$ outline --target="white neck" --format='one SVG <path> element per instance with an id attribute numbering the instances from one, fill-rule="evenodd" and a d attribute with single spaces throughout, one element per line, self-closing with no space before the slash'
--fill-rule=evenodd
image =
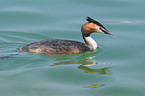
<path id="1" fill-rule="evenodd" d="M 85 36 L 83 37 L 86 44 L 91 50 L 96 50 L 97 48 L 97 42 L 96 44 L 95 40 L 93 40 L 90 36 L 86 37 Z"/>

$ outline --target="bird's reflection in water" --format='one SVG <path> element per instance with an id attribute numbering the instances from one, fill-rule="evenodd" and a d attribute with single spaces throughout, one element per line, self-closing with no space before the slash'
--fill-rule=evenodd
<path id="1" fill-rule="evenodd" d="M 56 63 L 55 63 L 50 66 L 54 66 L 65 65 L 75 64 L 79 65 L 77 68 L 87 73 L 96 74 L 106 75 L 110 75 L 112 74 L 110 70 L 108 70 L 112 67 L 106 67 L 97 69 L 96 67 L 96 69 L 91 67 L 94 65 L 97 65 L 98 64 L 95 60 L 94 58 L 96 57 L 94 53 L 83 53 L 85 54 L 71 55 L 65 55 L 59 56 L 61 55 L 56 55 L 54 56 L 53 54 L 53 58 L 55 58 Z M 95 84 L 90 86 L 84 87 L 87 88 L 95 88 L 100 87 L 106 85 L 104 84 Z M 52 57 L 52 55 L 50 56 L 46 55 L 42 57 L 48 58 Z"/>
<path id="2" fill-rule="evenodd" d="M 95 85 L 84 87 L 87 88 L 95 88 L 100 87 L 106 85 L 104 84 L 93 84 Z"/>

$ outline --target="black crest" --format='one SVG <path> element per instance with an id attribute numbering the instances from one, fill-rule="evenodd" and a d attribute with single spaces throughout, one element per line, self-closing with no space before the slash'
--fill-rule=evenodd
<path id="1" fill-rule="evenodd" d="M 104 28 L 105 29 L 106 29 L 101 23 L 89 17 L 87 17 L 86 20 L 95 24 Z"/>

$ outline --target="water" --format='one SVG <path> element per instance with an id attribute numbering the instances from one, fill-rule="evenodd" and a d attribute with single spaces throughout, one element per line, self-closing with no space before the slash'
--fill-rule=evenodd
<path id="1" fill-rule="evenodd" d="M 145 15 L 143 9 L 145 9 L 144 5 L 145 1 L 143 0 L 97 0 L 91 0 L 87 1 L 81 0 L 35 0 L 1 0 L 0 7 L 0 54 L 3 55 L 15 54 L 19 52 L 13 48 L 19 48 L 24 46 L 30 43 L 46 39 L 68 39 L 75 40 L 83 42 L 81 35 L 80 30 L 81 25 L 85 23 L 85 19 L 88 15 L 98 20 L 103 23 L 106 28 L 117 35 L 116 38 L 102 34 L 93 34 L 92 36 L 97 42 L 99 46 L 98 50 L 95 52 L 91 52 L 79 54 L 67 55 L 41 55 L 28 53 L 24 52 L 11 58 L 7 59 L 0 60 L 0 90 L 1 96 L 62 96 L 131 96 L 145 96 L 145 80 L 144 71 L 145 67 L 144 63 L 145 51 L 144 52 L 145 46 L 144 42 L 145 40 L 145 19 L 144 21 Z"/>

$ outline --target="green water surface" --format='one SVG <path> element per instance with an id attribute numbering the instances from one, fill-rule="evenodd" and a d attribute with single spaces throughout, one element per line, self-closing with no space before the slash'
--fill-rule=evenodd
<path id="1" fill-rule="evenodd" d="M 12 58 L 0 60 L 0 96 L 145 96 L 145 42 L 145 11 L 144 13 L 145 5 L 144 7 L 145 1 L 143 0 L 1 0 L 0 5 L 0 56 L 4 55 L 15 54 L 19 52 L 13 48 L 19 48 L 24 46 L 30 43 L 42 40 L 49 39 L 67 39 L 79 41 L 83 42 L 81 35 L 80 29 L 83 24 L 86 23 L 86 17 L 89 16 L 96 19 L 103 23 L 105 27 L 116 35 L 116 37 L 112 37 L 107 35 L 101 34 L 94 34 L 90 35 L 97 41 L 99 48 L 94 52 L 90 52 L 78 54 L 66 55 L 65 54 L 59 55 L 41 55 L 24 52 Z"/>

